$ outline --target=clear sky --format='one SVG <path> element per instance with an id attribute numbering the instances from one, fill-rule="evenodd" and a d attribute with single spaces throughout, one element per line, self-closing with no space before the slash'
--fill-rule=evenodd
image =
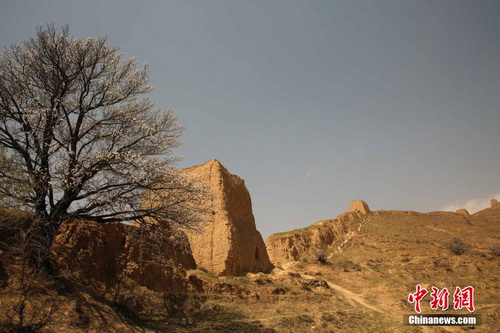
<path id="1" fill-rule="evenodd" d="M 69 24 L 73 36 L 105 36 L 125 54 L 150 63 L 155 91 L 151 96 L 159 108 L 172 108 L 186 129 L 183 137 L 184 145 L 176 152 L 184 157 L 182 168 L 217 158 L 232 172 L 245 179 L 252 198 L 257 227 L 265 237 L 272 233 L 306 226 L 321 219 L 332 218 L 345 211 L 351 200 L 363 198 L 373 210 L 386 209 L 429 211 L 467 206 L 471 210 L 482 208 L 496 195 L 500 200 L 500 1 L 409 1 L 352 1 L 255 0 L 249 1 L 147 1 L 141 0 L 97 1 L 16 1 L 0 0 L 0 45 L 9 45 L 34 35 L 36 27 L 52 22 L 58 26 Z"/>

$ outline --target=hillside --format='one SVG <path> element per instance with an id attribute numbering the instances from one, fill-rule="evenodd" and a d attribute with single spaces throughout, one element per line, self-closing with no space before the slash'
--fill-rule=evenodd
<path id="1" fill-rule="evenodd" d="M 457 286 L 474 286 L 476 290 L 476 313 L 480 315 L 483 321 L 480 329 L 486 332 L 500 324 L 498 313 L 500 309 L 500 286 L 498 274 L 499 258 L 493 254 L 493 247 L 500 242 L 500 206 L 492 201 L 492 207 L 470 216 L 465 216 L 459 213 L 443 212 L 422 213 L 403 211 L 376 211 L 371 214 L 357 217 L 361 227 L 359 231 L 351 233 L 350 239 L 339 248 L 334 241 L 334 246 L 331 246 L 327 265 L 312 265 L 308 263 L 294 262 L 283 265 L 287 267 L 304 266 L 306 270 L 312 270 L 322 275 L 325 279 L 366 303 L 384 312 L 393 314 L 394 320 L 402 321 L 402 314 L 411 314 L 413 309 L 407 300 L 408 294 L 414 291 L 416 285 L 420 284 L 429 289 L 431 285 L 452 290 Z M 339 218 L 327 221 L 292 233 L 272 235 L 267 240 L 268 247 L 276 246 L 276 242 L 282 243 L 312 233 L 319 228 L 326 228 L 325 224 L 345 224 L 345 219 Z M 453 255 L 445 245 L 456 236 L 471 245 L 471 249 L 463 255 Z M 446 330 L 453 331 L 453 328 L 443 327 L 435 330 Z M 427 305 L 425 313 L 431 313 Z"/>
<path id="2" fill-rule="evenodd" d="M 193 260 L 188 252 L 179 249 L 167 230 L 161 231 L 164 236 L 154 243 L 147 243 L 147 235 L 139 235 L 134 227 L 103 225 L 81 221 L 64 224 L 54 246 L 55 259 L 62 275 L 45 283 L 27 299 L 28 319 L 47 320 L 40 332 L 352 332 L 459 332 L 472 329 L 478 332 L 493 332 L 500 323 L 500 286 L 498 272 L 500 258 L 493 248 L 500 243 L 500 205 L 492 201 L 492 207 L 474 214 L 443 212 L 421 213 L 405 211 L 370 211 L 367 205 L 359 202 L 337 218 L 321 221 L 306 228 L 269 236 L 267 244 L 275 268 L 269 273 L 247 273 L 242 276 L 221 276 L 193 266 Z M 473 286 L 476 290 L 475 300 L 476 312 L 482 322 L 476 326 L 452 327 L 417 327 L 403 326 L 403 315 L 415 313 L 407 298 L 418 283 L 429 290 L 432 285 L 452 290 L 457 286 Z M 22 267 L 8 251 L 9 237 L 2 233 L 0 258 L 0 304 L 5 310 L 1 319 L 4 323 L 13 312 L 20 289 L 19 279 Z M 447 243 L 456 236 L 471 246 L 463 255 L 455 255 L 447 247 Z M 424 314 L 431 313 L 427 299 L 422 304 Z M 2 220 L 10 220 L 9 213 L 4 211 Z M 466 310 L 448 312 L 461 314 Z"/>

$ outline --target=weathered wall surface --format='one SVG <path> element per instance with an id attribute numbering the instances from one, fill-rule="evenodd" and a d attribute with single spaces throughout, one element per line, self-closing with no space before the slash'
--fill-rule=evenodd
<path id="1" fill-rule="evenodd" d="M 118 283 L 119 279 L 125 277 L 130 279 L 139 285 L 158 292 L 184 292 L 188 290 L 188 282 L 185 270 L 195 268 L 195 263 L 186 240 L 182 241 L 182 235 L 172 236 L 170 232 L 157 226 L 149 226 L 146 230 L 138 227 L 116 223 L 103 224 L 90 221 L 70 221 L 62 224 L 52 247 L 53 258 L 58 269 L 75 275 L 91 284 L 95 282 L 111 285 Z"/>
<path id="2" fill-rule="evenodd" d="M 240 275 L 246 272 L 267 272 L 272 268 L 264 242 L 261 235 L 256 228 L 252 208 L 250 195 L 242 179 L 229 173 L 225 167 L 217 160 L 210 160 L 204 164 L 190 168 L 184 170 L 189 177 L 200 181 L 206 184 L 209 192 L 208 198 L 204 204 L 207 212 L 204 216 L 203 230 L 199 233 L 193 232 L 187 232 L 194 257 L 198 266 L 212 273 L 219 275 Z"/>
<path id="3" fill-rule="evenodd" d="M 367 204 L 361 200 L 356 200 L 351 203 L 349 207 L 349 212 L 341 214 L 337 218 L 318 222 L 306 228 L 295 230 L 288 232 L 273 234 L 268 237 L 266 244 L 271 262 L 275 265 L 283 264 L 288 262 L 314 259 L 313 257 L 318 254 L 318 251 L 325 251 L 329 254 L 339 251 L 341 246 L 351 238 L 354 232 L 358 231 L 371 213 Z"/>

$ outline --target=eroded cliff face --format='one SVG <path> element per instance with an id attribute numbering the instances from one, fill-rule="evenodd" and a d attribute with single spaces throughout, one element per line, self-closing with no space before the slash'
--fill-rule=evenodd
<path id="1" fill-rule="evenodd" d="M 90 221 L 69 221 L 63 223 L 52 247 L 52 255 L 56 268 L 63 273 L 68 273 L 88 285 L 103 284 L 108 287 L 115 285 L 125 278 L 129 279 L 139 286 L 145 287 L 153 291 L 170 293 L 185 292 L 189 289 L 189 283 L 186 277 L 186 270 L 195 268 L 195 263 L 190 251 L 187 239 L 182 240 L 183 235 L 179 232 L 174 237 L 170 232 L 155 225 L 145 228 L 117 223 L 104 224 Z"/>
<path id="2" fill-rule="evenodd" d="M 293 261 L 308 260 L 314 260 L 319 254 L 323 255 L 330 256 L 336 252 L 342 251 L 342 246 L 348 242 L 355 232 L 359 232 L 364 224 L 370 219 L 371 212 L 367 204 L 361 200 L 355 200 L 349 206 L 349 212 L 344 213 L 333 219 L 320 221 L 308 227 L 287 232 L 274 234 L 270 235 L 266 241 L 267 248 L 271 262 L 275 265 L 279 265 Z"/>
<path id="3" fill-rule="evenodd" d="M 448 212 L 440 212 L 422 213 L 407 211 L 371 211 L 367 204 L 361 200 L 356 200 L 350 203 L 348 212 L 340 215 L 334 219 L 320 221 L 306 228 L 270 235 L 266 241 L 266 244 L 271 262 L 276 266 L 295 261 L 308 260 L 317 260 L 320 254 L 327 259 L 342 251 L 343 247 L 357 234 L 365 227 L 370 229 L 370 223 L 379 222 L 387 223 L 389 221 L 396 223 L 404 223 L 409 220 L 415 224 L 423 223 L 428 228 L 434 228 L 436 223 L 461 226 L 464 222 L 468 225 L 485 229 L 491 229 L 499 220 L 500 203 L 492 198 L 490 207 L 471 215 L 466 209 L 459 209 L 456 213 Z"/>
<path id="4" fill-rule="evenodd" d="M 189 177 L 202 182 L 207 186 L 209 193 L 208 198 L 203 205 L 206 210 L 201 232 L 187 232 L 193 255 L 198 266 L 214 274 L 221 275 L 240 275 L 246 272 L 268 272 L 272 267 L 262 236 L 256 229 L 251 203 L 250 195 L 242 179 L 229 173 L 218 160 L 210 160 L 204 164 L 184 170 Z"/>

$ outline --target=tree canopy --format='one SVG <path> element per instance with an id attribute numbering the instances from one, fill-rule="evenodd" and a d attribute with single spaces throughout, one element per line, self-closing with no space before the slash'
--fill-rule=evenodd
<path id="1" fill-rule="evenodd" d="M 47 28 L 38 28 L 36 36 L 6 48 L 0 58 L 0 144 L 3 148 L 3 159 L 9 166 L 0 169 L 0 197 L 7 199 L 9 203 L 35 211 L 37 215 L 51 221 L 59 222 L 67 217 L 90 218 L 101 222 L 135 220 L 151 217 L 166 222 L 187 225 L 194 221 L 192 204 L 199 196 L 199 188 L 174 169 L 178 160 L 171 150 L 178 146 L 182 129 L 171 110 L 155 109 L 154 104 L 146 95 L 152 90 L 148 65 L 138 66 L 134 58 L 123 58 L 117 47 L 110 46 L 104 38 L 72 38 L 67 27 L 59 29 L 50 24 Z M 145 203 L 144 198 L 154 196 L 154 204 Z"/>

